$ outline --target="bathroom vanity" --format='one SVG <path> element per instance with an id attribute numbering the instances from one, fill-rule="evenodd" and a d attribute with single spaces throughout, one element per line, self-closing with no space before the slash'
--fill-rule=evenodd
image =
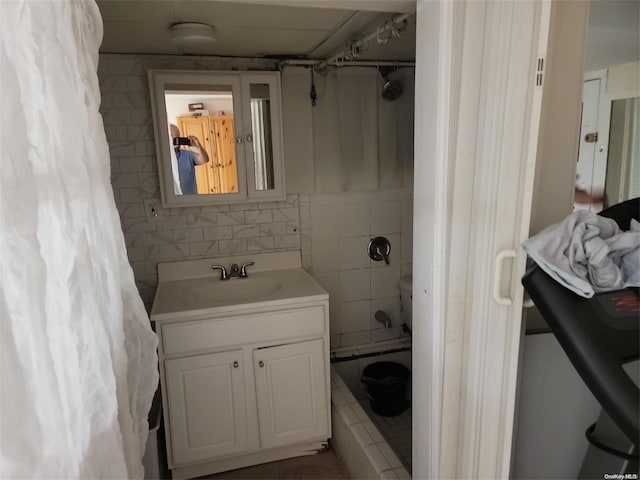
<path id="1" fill-rule="evenodd" d="M 168 462 L 174 478 L 189 478 L 312 453 L 324 447 L 331 434 L 329 372 L 329 325 L 328 294 L 301 268 L 299 251 L 164 263 L 158 265 L 159 283 L 151 314 L 160 341 L 158 350 Z M 246 268 L 247 277 L 221 280 L 219 272 L 211 269 L 213 264 L 227 266 L 255 262 Z"/>

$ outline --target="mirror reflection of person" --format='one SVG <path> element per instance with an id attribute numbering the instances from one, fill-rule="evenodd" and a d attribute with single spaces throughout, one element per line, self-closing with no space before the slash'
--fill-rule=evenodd
<path id="1" fill-rule="evenodd" d="M 209 158 L 207 153 L 200 143 L 197 137 L 193 136 L 188 136 L 192 146 L 196 150 L 183 149 L 181 145 L 174 145 L 175 152 L 177 160 L 179 177 L 181 190 L 183 194 L 197 194 L 197 189 L 195 171 L 195 166 L 209 162 Z M 170 128 L 171 137 L 173 142 L 175 138 L 180 137 L 180 129 L 175 125 L 171 123 Z"/>

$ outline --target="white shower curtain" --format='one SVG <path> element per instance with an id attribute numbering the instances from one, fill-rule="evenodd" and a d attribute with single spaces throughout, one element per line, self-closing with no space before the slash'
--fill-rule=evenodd
<path id="1" fill-rule="evenodd" d="M 0 288 L 1 342 L 0 478 L 142 478 L 141 460 L 148 429 L 146 417 L 157 382 L 156 340 L 134 284 L 111 187 L 108 148 L 98 107 L 100 99 L 96 70 L 102 27 L 98 9 L 93 1 L 41 1 L 15 0 L 0 2 L 0 95 L 1 127 L 0 256 L 2 273 Z"/>
<path id="2" fill-rule="evenodd" d="M 389 74 L 388 79 L 401 81 L 404 90 L 401 96 L 393 101 L 384 100 L 381 95 L 384 80 L 376 68 L 344 66 L 330 69 L 324 74 L 314 74 L 313 79 L 317 95 L 316 106 L 311 106 L 309 95 L 312 73 L 304 67 L 286 67 L 282 74 L 284 119 L 286 132 L 294 132 L 286 138 L 285 152 L 287 161 L 287 185 L 304 193 L 324 193 L 349 192 L 385 189 L 410 188 L 413 184 L 413 164 L 414 68 L 402 68 Z"/>

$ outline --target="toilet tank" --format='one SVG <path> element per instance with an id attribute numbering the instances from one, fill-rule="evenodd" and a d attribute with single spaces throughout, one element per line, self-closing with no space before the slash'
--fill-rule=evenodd
<path id="1" fill-rule="evenodd" d="M 400 278 L 398 284 L 400 290 L 401 304 L 401 323 L 406 323 L 409 328 L 412 328 L 412 275 L 408 275 Z"/>

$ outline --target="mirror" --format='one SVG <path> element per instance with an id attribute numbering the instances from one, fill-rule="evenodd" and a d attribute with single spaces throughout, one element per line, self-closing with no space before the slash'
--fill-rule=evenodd
<path id="1" fill-rule="evenodd" d="M 609 129 L 609 140 L 605 187 L 605 199 L 610 206 L 632 198 L 640 196 L 640 97 L 615 99 L 611 101 L 610 124 Z"/>
<path id="2" fill-rule="evenodd" d="M 177 168 L 172 169 L 174 185 L 178 185 L 180 189 L 174 188 L 176 195 L 204 195 L 238 192 L 238 177 L 235 144 L 233 93 L 230 85 L 213 85 L 209 91 L 186 89 L 168 84 L 164 93 L 167 119 L 169 123 L 173 149 L 170 156 L 176 156 Z"/>
<path id="3" fill-rule="evenodd" d="M 255 168 L 255 186 L 256 190 L 266 190 L 274 188 L 274 176 L 272 139 L 271 118 L 270 93 L 269 84 L 262 84 L 250 83 L 251 120 L 253 137 L 253 152 Z"/>
<path id="4" fill-rule="evenodd" d="M 151 70 L 149 74 L 151 98 L 163 205 L 168 207 L 225 203 L 236 203 L 261 199 L 284 199 L 284 174 L 283 170 L 279 83 L 279 72 L 224 72 Z"/>

